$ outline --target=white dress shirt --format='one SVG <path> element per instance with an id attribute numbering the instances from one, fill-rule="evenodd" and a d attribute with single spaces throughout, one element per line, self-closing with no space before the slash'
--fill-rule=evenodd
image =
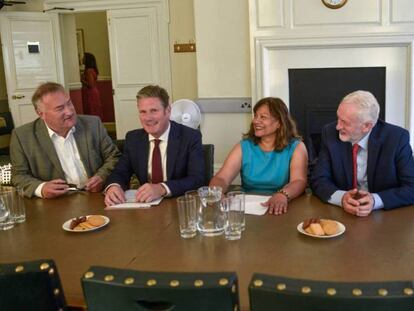
<path id="1" fill-rule="evenodd" d="M 88 176 L 80 156 L 73 133 L 76 131 L 76 127 L 72 127 L 65 138 L 59 135 L 51 129 L 45 123 L 50 137 L 56 151 L 65 176 L 66 183 L 76 184 L 78 188 L 84 188 L 84 187 L 88 180 Z M 41 192 L 43 187 L 45 183 L 41 183 L 35 190 L 35 195 L 42 198 Z"/>
<path id="2" fill-rule="evenodd" d="M 163 174 L 163 180 L 166 181 L 167 179 L 167 152 L 168 140 L 170 129 L 170 125 L 169 123 L 168 127 L 164 133 L 158 138 L 160 141 L 159 145 L 161 157 L 162 170 Z M 148 136 L 150 144 L 149 148 L 148 167 L 148 175 L 150 181 L 152 178 L 152 157 L 155 144 L 154 140 L 156 139 L 155 137 L 150 134 L 148 134 Z M 172 193 L 171 192 L 169 188 L 165 183 L 161 183 L 164 188 L 166 189 L 167 193 L 166 195 L 168 196 Z"/>
<path id="3" fill-rule="evenodd" d="M 167 152 L 168 140 L 170 129 L 170 123 L 165 132 L 158 138 L 160 141 L 159 145 L 162 165 L 163 176 L 163 180 L 167 180 Z M 149 150 L 148 165 L 147 163 L 148 169 L 148 182 L 152 181 L 151 180 L 152 170 L 152 156 L 155 143 L 154 144 L 155 137 L 148 133 L 149 143 Z M 170 196 L 171 192 L 169 188 L 164 182 L 160 184 L 165 188 L 166 192 L 165 196 Z M 120 185 L 116 183 L 111 183 L 105 188 L 104 193 L 113 185 L 118 185 L 120 188 Z"/>
<path id="4" fill-rule="evenodd" d="M 362 138 L 357 144 L 359 145 L 357 156 L 357 183 L 358 189 L 368 191 L 367 165 L 368 163 L 368 143 L 369 137 L 371 132 L 370 132 Z M 346 191 L 340 190 L 336 190 L 332 195 L 328 202 L 335 205 L 342 206 L 342 199 Z M 374 210 L 383 208 L 384 206 L 383 202 L 379 195 L 375 193 L 372 193 L 374 200 Z"/>

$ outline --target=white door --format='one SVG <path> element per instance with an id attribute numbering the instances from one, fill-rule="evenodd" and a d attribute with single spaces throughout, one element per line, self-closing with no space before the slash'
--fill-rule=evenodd
<path id="1" fill-rule="evenodd" d="M 168 22 L 160 11 L 160 7 L 154 6 L 134 9 L 112 10 L 107 10 L 112 79 L 114 94 L 114 102 L 117 136 L 118 140 L 124 138 L 127 131 L 140 127 L 136 103 L 136 95 L 139 89 L 148 84 L 158 84 L 170 92 L 170 75 L 168 29 Z"/>
<path id="2" fill-rule="evenodd" d="M 35 119 L 37 116 L 31 102 L 31 96 L 38 85 L 43 82 L 50 81 L 58 82 L 64 84 L 63 68 L 61 52 L 59 27 L 58 16 L 55 14 L 23 12 L 6 12 L 0 14 L 0 29 L 5 73 L 9 105 L 12 114 L 15 127 L 22 125 Z"/>

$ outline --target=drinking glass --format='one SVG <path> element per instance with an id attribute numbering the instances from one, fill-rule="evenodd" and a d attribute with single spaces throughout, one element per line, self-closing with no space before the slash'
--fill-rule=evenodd
<path id="1" fill-rule="evenodd" d="M 23 189 L 20 187 L 2 186 L 0 191 L 10 193 L 11 199 L 12 199 L 12 203 L 10 207 L 10 213 L 12 218 L 15 223 L 21 223 L 25 221 L 26 219 L 25 206 L 23 193 Z"/>
<path id="2" fill-rule="evenodd" d="M 227 193 L 227 197 L 237 197 L 241 199 L 241 206 L 242 218 L 242 222 L 241 227 L 242 225 L 242 230 L 245 230 L 246 225 L 245 224 L 245 193 L 242 191 L 231 191 Z"/>
<path id="3" fill-rule="evenodd" d="M 242 218 L 243 214 L 241 208 L 242 210 L 242 202 L 240 197 L 232 196 L 234 197 L 228 197 L 222 200 L 221 204 L 222 204 L 225 217 L 225 224 L 224 228 L 225 238 L 229 240 L 237 240 L 241 238 L 242 228 Z"/>
<path id="4" fill-rule="evenodd" d="M 180 233 L 181 237 L 186 238 L 191 238 L 195 236 L 197 231 L 196 223 L 197 217 L 197 213 L 196 200 L 194 196 L 182 196 L 177 199 L 177 204 L 179 220 Z"/>
<path id="5" fill-rule="evenodd" d="M 200 205 L 198 209 L 197 218 L 197 228 L 200 233 L 204 236 L 214 236 L 221 235 L 224 231 L 224 217 L 222 209 L 220 202 L 222 193 L 222 188 L 217 186 L 211 187 L 206 186 L 198 189 L 198 194 L 200 198 Z"/>
<path id="6" fill-rule="evenodd" d="M 11 192 L 2 192 L 4 191 L 0 192 L 0 230 L 6 230 L 10 229 L 14 227 L 14 223 L 13 219 L 11 215 L 11 207 L 13 203 L 12 197 L 11 196 Z"/>

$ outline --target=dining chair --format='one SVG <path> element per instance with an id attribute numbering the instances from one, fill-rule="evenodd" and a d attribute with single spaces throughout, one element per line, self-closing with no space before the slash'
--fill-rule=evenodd
<path id="1" fill-rule="evenodd" d="M 181 272 L 151 272 L 120 269 L 97 266 L 92 266 L 83 276 L 81 280 L 86 303 L 88 311 L 98 311 L 115 310 L 119 311 L 134 310 L 158 310 L 163 311 L 172 310 L 176 311 L 187 310 L 196 311 L 227 310 L 232 311 L 237 310 L 239 304 L 237 278 L 236 273 L 230 272 L 199 273 Z"/>
<path id="2" fill-rule="evenodd" d="M 209 183 L 214 174 L 214 145 L 212 144 L 203 144 L 203 149 L 205 165 L 205 176 L 204 185 L 209 185 Z"/>
<path id="3" fill-rule="evenodd" d="M 314 281 L 302 279 L 297 279 L 261 274 L 254 274 L 250 282 L 249 288 L 250 308 L 251 311 L 272 310 L 299 310 L 308 311 L 312 310 L 323 311 L 333 310 L 338 311 L 369 311 L 373 310 L 378 311 L 397 311 L 414 310 L 414 281 L 359 282 L 340 282 Z"/>
<path id="4" fill-rule="evenodd" d="M 5 264 L 0 264 L 0 310 L 15 311 L 19 311 L 23 310 L 28 311 L 32 310 L 36 311 L 40 310 L 45 311 L 56 311 L 67 310 L 66 303 L 57 268 L 53 260 L 47 259 L 34 261 Z"/>

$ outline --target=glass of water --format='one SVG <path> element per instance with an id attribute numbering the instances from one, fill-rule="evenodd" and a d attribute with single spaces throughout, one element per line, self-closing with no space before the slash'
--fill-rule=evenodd
<path id="1" fill-rule="evenodd" d="M 234 196 L 232 197 L 228 197 L 222 200 L 222 204 L 225 217 L 225 238 L 229 240 L 237 240 L 241 238 L 242 228 L 242 215 L 243 217 L 242 208 L 242 203 L 240 198 Z"/>
<path id="2" fill-rule="evenodd" d="M 229 197 L 237 197 L 241 199 L 241 206 L 242 218 L 242 222 L 241 227 L 242 225 L 242 230 L 245 230 L 246 225 L 245 222 L 245 193 L 242 191 L 231 191 L 226 194 L 228 198 Z"/>
<path id="3" fill-rule="evenodd" d="M 0 192 L 0 230 L 6 230 L 10 229 L 14 227 L 14 221 L 11 212 L 11 208 L 13 203 L 12 194 L 9 192 Z"/>

